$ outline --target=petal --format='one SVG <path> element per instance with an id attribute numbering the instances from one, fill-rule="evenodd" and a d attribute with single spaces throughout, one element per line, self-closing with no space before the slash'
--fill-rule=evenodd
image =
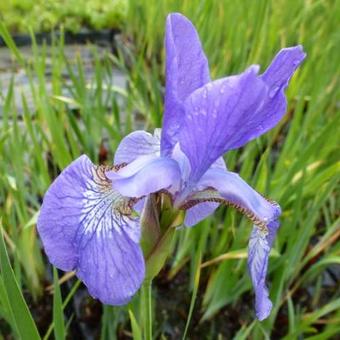
<path id="1" fill-rule="evenodd" d="M 206 203 L 201 203 L 194 206 L 186 211 L 186 213 L 184 221 L 184 225 L 188 227 L 194 226 L 195 225 L 209 216 L 219 207 L 220 203 L 210 202 L 204 202 Z"/>
<path id="2" fill-rule="evenodd" d="M 160 137 L 157 129 L 153 135 L 145 131 L 139 130 L 140 131 L 135 131 L 123 138 L 118 147 L 115 154 L 114 160 L 114 164 L 130 163 L 139 157 L 145 155 L 159 155 L 160 151 Z"/>
<path id="3" fill-rule="evenodd" d="M 304 59 L 306 55 L 303 51 L 302 46 L 297 46 L 283 49 L 276 55 L 271 64 L 267 69 L 259 78 L 265 83 L 267 93 L 263 102 L 253 114 L 249 114 L 244 125 L 240 124 L 241 129 L 238 134 L 238 138 L 233 141 L 229 148 L 231 149 L 238 148 L 257 137 L 265 133 L 277 125 L 287 111 L 287 101 L 284 92 L 288 85 L 290 79 L 298 67 Z"/>
<path id="4" fill-rule="evenodd" d="M 203 202 L 205 203 L 200 203 L 187 210 L 186 213 L 184 221 L 184 225 L 190 227 L 195 225 L 209 216 L 214 213 L 215 210 L 219 207 L 220 203 L 212 202 Z M 221 156 L 216 162 L 212 164 L 211 168 L 218 168 L 226 171 L 227 169 L 223 158 Z"/>
<path id="5" fill-rule="evenodd" d="M 220 169 L 213 168 L 206 172 L 199 182 L 196 187 L 197 192 L 191 195 L 184 204 L 184 207 L 190 207 L 197 204 L 197 203 L 210 201 L 228 204 L 234 207 L 243 213 L 255 223 L 260 226 L 266 226 L 270 221 L 275 221 L 281 213 L 280 207 L 275 203 L 267 200 L 248 185 L 238 174 Z"/>
<path id="6" fill-rule="evenodd" d="M 306 56 L 301 45 L 285 48 L 279 51 L 266 71 L 262 74 L 261 78 L 265 81 L 268 86 L 272 87 L 274 91 L 283 90 L 287 87 L 290 79 L 294 73 Z"/>
<path id="7" fill-rule="evenodd" d="M 305 56 L 300 46 L 282 50 L 276 57 L 265 73 L 257 77 L 258 68 L 254 66 L 250 68 L 241 75 L 229 77 L 211 82 L 193 92 L 185 101 L 185 113 L 179 137 L 180 147 L 190 160 L 192 170 L 191 181 L 196 182 L 216 159 L 227 151 L 241 146 L 271 129 L 277 124 L 285 113 L 287 104 L 284 92 L 290 78 Z"/>
<path id="8" fill-rule="evenodd" d="M 189 159 L 192 170 L 190 177 L 192 182 L 197 182 L 204 173 L 214 162 L 228 150 L 233 141 L 239 137 L 240 124 L 245 124 L 247 115 L 251 112 L 253 113 L 262 102 L 266 94 L 265 84 L 257 77 L 256 68 L 252 67 L 244 73 L 238 76 L 229 77 L 211 82 L 199 89 L 193 92 L 187 99 L 185 103 L 185 114 L 179 136 L 180 145 L 182 150 Z"/>
<path id="9" fill-rule="evenodd" d="M 142 156 L 131 163 L 117 171 L 109 171 L 105 174 L 112 182 L 112 187 L 124 196 L 131 197 L 140 197 L 165 189 L 172 191 L 178 190 L 181 178 L 181 173 L 178 165 L 176 161 L 169 158 L 166 158 L 154 156 Z"/>
<path id="10" fill-rule="evenodd" d="M 166 24 L 165 42 L 166 56 L 166 76 L 165 105 L 161 145 L 162 155 L 169 155 L 177 141 L 177 136 L 180 126 L 183 114 L 183 102 L 187 96 L 210 80 L 208 62 L 201 45 L 196 29 L 188 19 L 179 13 L 173 13 L 168 16 Z"/>
<path id="11" fill-rule="evenodd" d="M 130 217 L 130 200 L 113 191 L 111 184 L 104 175 L 104 167 L 95 167 L 86 156 L 81 156 L 67 167 L 52 184 L 45 195 L 37 225 L 40 236 L 46 253 L 51 263 L 64 271 L 76 270 L 77 275 L 87 286 L 91 295 L 98 298 L 104 303 L 116 305 L 127 303 L 140 286 L 144 278 L 145 267 L 143 255 L 139 245 L 140 229 L 138 221 Z"/>
<path id="12" fill-rule="evenodd" d="M 255 306 L 257 318 L 261 321 L 268 317 L 272 308 L 272 303 L 269 298 L 269 293 L 266 284 L 266 277 L 268 265 L 269 255 L 279 224 L 276 220 L 268 224 L 268 228 L 265 232 L 254 225 L 252 233 L 249 241 L 248 252 L 248 267 L 255 292 Z"/>
<path id="13" fill-rule="evenodd" d="M 190 163 L 187 157 L 182 151 L 178 142 L 174 147 L 172 151 L 171 158 L 175 160 L 178 164 L 181 172 L 182 185 L 186 185 L 185 184 L 189 177 L 191 170 L 191 168 Z"/>

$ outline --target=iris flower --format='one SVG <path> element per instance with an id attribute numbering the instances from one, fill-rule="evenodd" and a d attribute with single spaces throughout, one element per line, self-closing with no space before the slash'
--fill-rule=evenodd
<path id="1" fill-rule="evenodd" d="M 145 199 L 150 194 L 164 192 L 170 195 L 173 209 L 178 211 L 185 210 L 184 226 L 193 226 L 212 213 L 221 204 L 232 206 L 249 218 L 254 223 L 249 243 L 248 266 L 255 293 L 255 306 L 257 318 L 262 320 L 268 317 L 272 306 L 265 281 L 267 270 L 269 253 L 279 225 L 280 208 L 278 204 L 265 198 L 248 185 L 238 174 L 228 170 L 222 157 L 228 151 L 242 146 L 271 129 L 279 122 L 285 113 L 287 106 L 284 92 L 291 77 L 305 56 L 301 46 L 282 49 L 264 72 L 259 74 L 259 66 L 253 65 L 240 74 L 216 80 L 210 80 L 208 63 L 195 28 L 187 18 L 180 14 L 169 14 L 166 23 L 165 47 L 166 51 L 166 80 L 163 128 L 155 130 L 154 135 L 144 131 L 134 131 L 122 140 L 116 152 L 113 166 L 95 166 L 85 154 L 75 160 L 57 177 L 48 190 L 44 198 L 38 222 L 38 230 L 46 253 L 51 263 L 62 270 L 67 271 L 75 270 L 78 277 L 88 288 L 90 294 L 105 304 L 117 305 L 126 304 L 141 286 L 145 276 L 145 261 L 140 244 L 141 232 L 140 215 L 134 211 L 142 209 Z"/>

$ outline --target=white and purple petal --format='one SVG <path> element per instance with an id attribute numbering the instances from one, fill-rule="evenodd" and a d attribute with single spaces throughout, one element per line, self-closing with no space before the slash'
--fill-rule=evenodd
<path id="1" fill-rule="evenodd" d="M 118 192 L 113 190 L 111 184 L 105 176 L 103 168 L 94 166 L 86 156 L 81 156 L 67 167 L 54 181 L 45 195 L 37 224 L 39 233 L 46 253 L 51 263 L 65 271 L 75 270 L 78 277 L 85 283 L 91 295 L 108 304 L 119 305 L 127 303 L 139 288 L 144 278 L 145 266 L 142 251 L 139 245 L 140 231 L 139 221 L 131 217 L 131 204 L 130 200 L 122 196 Z"/>
<path id="2" fill-rule="evenodd" d="M 178 140 L 178 134 L 184 114 L 183 102 L 192 92 L 210 81 L 208 61 L 203 51 L 196 29 L 188 19 L 179 13 L 173 13 L 168 16 L 166 24 L 165 42 L 166 56 L 166 77 L 165 100 L 163 127 L 161 141 L 161 152 L 164 157 L 170 155 L 173 148 Z"/>

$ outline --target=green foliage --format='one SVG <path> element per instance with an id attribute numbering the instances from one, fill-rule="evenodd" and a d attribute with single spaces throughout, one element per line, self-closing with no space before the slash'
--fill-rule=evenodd
<path id="1" fill-rule="evenodd" d="M 30 27 L 35 32 L 41 32 L 50 31 L 57 28 L 64 27 L 65 31 L 77 32 L 84 26 L 92 29 L 117 28 L 121 26 L 126 15 L 127 5 L 127 0 L 90 0 L 86 1 L 74 0 L 40 0 L 36 1 L 32 0 L 11 0 L 0 2 L 0 18 L 11 32 L 27 33 Z"/>
<path id="2" fill-rule="evenodd" d="M 12 269 L 10 263 L 4 241 L 2 229 L 2 224 L 0 219 L 0 260 L 1 276 L 0 280 L 1 292 L 1 299 L 0 299 L 2 307 L 6 310 L 7 315 L 7 319 L 11 324 L 13 331 L 23 340 L 39 340 L 40 338 L 39 334 L 22 294 Z"/>
<path id="3" fill-rule="evenodd" d="M 38 238 L 34 226 L 42 195 L 59 170 L 82 153 L 88 154 L 94 162 L 99 162 L 99 152 L 103 144 L 109 148 L 107 163 L 112 160 L 114 151 L 122 136 L 138 127 L 151 131 L 161 125 L 164 76 L 163 32 L 166 14 L 176 10 L 188 16 L 197 27 L 209 60 L 213 78 L 242 71 L 250 63 L 260 63 L 263 71 L 279 48 L 302 43 L 307 53 L 307 60 L 291 81 L 288 93 L 288 112 L 283 120 L 273 131 L 226 156 L 227 168 L 239 171 L 242 177 L 265 195 L 279 202 L 283 210 L 282 223 L 270 262 L 269 283 L 274 309 L 270 319 L 262 323 L 254 320 L 251 285 L 246 266 L 245 249 L 252 224 L 230 209 L 220 208 L 215 215 L 193 228 L 176 231 L 173 255 L 168 261 L 168 277 L 173 278 L 180 272 L 189 272 L 189 281 L 186 288 L 187 334 L 189 339 L 199 320 L 208 325 L 205 337 L 214 339 L 220 336 L 238 339 L 291 338 L 330 339 L 340 332 L 339 293 L 335 282 L 331 288 L 324 284 L 329 270 L 340 264 L 339 176 L 340 172 L 338 127 L 340 123 L 339 100 L 339 36 L 337 25 L 340 9 L 335 1 L 264 1 L 179 1 L 142 0 L 130 3 L 123 29 L 123 44 L 118 46 L 118 56 L 100 54 L 93 48 L 95 74 L 86 81 L 84 63 L 79 57 L 75 62 L 65 57 L 63 41 L 58 41 L 51 47 L 33 45 L 33 57 L 27 61 L 16 48 L 2 24 L 0 32 L 29 79 L 29 92 L 23 92 L 21 98 L 15 98 L 14 79 L 6 93 L 2 92 L 4 101 L 3 114 L 0 124 L 0 214 L 3 220 L 5 240 L 10 253 L 16 281 L 22 289 L 27 289 L 37 301 L 43 292 L 42 279 L 46 277 Z M 126 309 L 104 307 L 102 319 L 102 339 L 114 339 L 119 324 L 129 326 L 129 314 L 133 334 L 140 339 L 142 330 L 138 296 Z M 17 335 L 18 329 L 11 314 L 4 282 L 9 279 L 1 271 L 0 290 L 0 315 Z M 111 75 L 113 65 L 126 73 L 128 87 L 126 92 L 113 86 Z M 54 297 L 56 333 L 62 331 L 61 296 Z M 162 324 L 162 313 L 154 313 L 153 331 L 155 336 L 165 334 L 168 326 Z M 183 335 L 186 325 L 178 316 L 178 324 L 171 324 L 173 329 L 179 329 L 178 339 Z M 80 17 L 87 6 L 74 5 L 72 0 L 68 6 Z M 19 2 L 28 13 L 35 6 L 29 1 Z M 170 294 L 180 304 L 181 297 L 175 288 Z M 34 110 L 26 103 L 30 94 L 33 98 Z M 23 102 L 23 112 L 18 112 L 17 101 Z M 157 301 L 157 277 L 153 282 Z M 67 97 L 61 90 L 66 87 L 70 90 Z M 69 8 L 54 1 L 56 7 Z M 52 90 L 47 86 L 50 81 Z"/>

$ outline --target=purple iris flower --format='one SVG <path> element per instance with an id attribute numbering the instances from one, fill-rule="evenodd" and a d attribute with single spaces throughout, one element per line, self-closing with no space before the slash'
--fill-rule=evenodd
<path id="1" fill-rule="evenodd" d="M 84 155 L 75 160 L 58 176 L 45 195 L 38 222 L 38 230 L 50 262 L 60 269 L 67 271 L 75 270 L 78 277 L 84 282 L 92 296 L 107 304 L 118 305 L 127 303 L 140 287 L 145 277 L 145 262 L 139 242 L 141 235 L 140 218 L 137 212 L 143 209 L 144 198 L 152 193 L 165 192 L 171 195 L 174 210 L 185 210 L 184 226 L 193 226 L 212 213 L 221 203 L 234 207 L 250 219 L 254 224 L 249 243 L 248 266 L 255 292 L 256 315 L 260 321 L 268 317 L 272 306 L 265 281 L 269 254 L 279 223 L 280 207 L 274 202 L 266 199 L 252 188 L 235 173 L 228 171 L 222 157 L 228 151 L 240 147 L 274 127 L 284 115 L 287 105 L 284 91 L 292 75 L 305 56 L 301 46 L 281 49 L 264 73 L 258 74 L 259 66 L 253 65 L 241 74 L 211 81 L 209 74 L 208 63 L 195 29 L 189 20 L 180 14 L 170 14 L 167 19 L 165 40 L 166 54 L 166 81 L 163 129 L 156 129 L 154 135 L 144 131 L 135 131 L 122 140 L 116 152 L 113 166 L 96 166 Z"/>

